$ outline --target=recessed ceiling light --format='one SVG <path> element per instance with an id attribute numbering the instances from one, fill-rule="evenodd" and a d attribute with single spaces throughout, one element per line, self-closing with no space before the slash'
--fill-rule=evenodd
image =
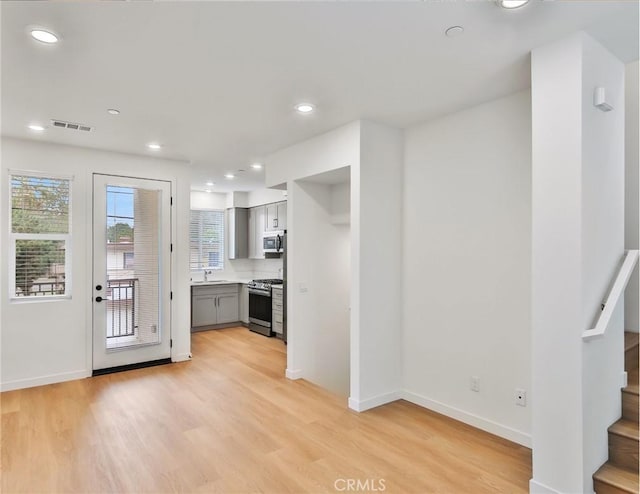
<path id="1" fill-rule="evenodd" d="M 210 181 L 208 181 L 207 183 L 206 181 L 206 186 L 210 186 L 208 187 L 214 186 L 214 183 Z"/>
<path id="2" fill-rule="evenodd" d="M 147 147 L 152 150 L 160 150 L 162 146 L 160 144 L 156 143 L 151 143 L 147 144 Z"/>
<path id="3" fill-rule="evenodd" d="M 305 114 L 313 112 L 314 108 L 314 106 L 308 103 L 301 103 L 297 105 L 296 105 L 295 109 L 299 112 Z"/>
<path id="4" fill-rule="evenodd" d="M 234 174 L 228 173 L 223 176 L 227 179 L 233 179 L 235 177 Z"/>
<path id="5" fill-rule="evenodd" d="M 50 44 L 57 43 L 59 39 L 58 36 L 51 32 L 40 28 L 34 28 L 30 30 L 30 34 L 34 39 L 43 43 Z"/>
<path id="6" fill-rule="evenodd" d="M 260 163 L 253 163 L 252 165 L 251 163 L 251 168 L 257 170 L 262 169 L 263 165 Z"/>
<path id="7" fill-rule="evenodd" d="M 528 0 L 497 0 L 497 4 L 503 8 L 508 9 L 515 9 L 521 7 L 525 5 L 530 1 Z"/>
<path id="8" fill-rule="evenodd" d="M 45 129 L 45 127 L 41 125 L 37 124 L 31 124 L 27 126 L 29 127 L 28 128 L 33 131 L 44 131 Z"/>
<path id="9" fill-rule="evenodd" d="M 446 29 L 445 34 L 448 37 L 455 37 L 460 35 L 464 33 L 464 28 L 461 26 L 453 26 Z"/>
<path id="10" fill-rule="evenodd" d="M 206 189 L 205 191 L 206 193 L 210 193 L 213 191 L 210 189 Z"/>
<path id="11" fill-rule="evenodd" d="M 112 115 L 119 115 L 120 113 L 120 111 L 116 109 L 107 109 L 107 112 Z"/>

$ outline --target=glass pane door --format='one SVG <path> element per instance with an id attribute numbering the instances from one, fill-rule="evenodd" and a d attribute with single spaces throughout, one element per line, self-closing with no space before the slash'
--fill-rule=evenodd
<path id="1" fill-rule="evenodd" d="M 94 369 L 164 358 L 170 354 L 168 332 L 168 290 L 170 231 L 170 188 L 168 182 L 96 175 L 94 183 Z"/>

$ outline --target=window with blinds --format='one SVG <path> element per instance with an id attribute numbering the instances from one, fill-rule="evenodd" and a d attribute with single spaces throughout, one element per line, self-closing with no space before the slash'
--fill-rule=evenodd
<path id="1" fill-rule="evenodd" d="M 224 269 L 224 211 L 210 210 L 191 210 L 190 229 L 190 270 L 211 269 Z"/>
<path id="2" fill-rule="evenodd" d="M 10 178 L 11 193 L 10 244 L 12 250 L 10 258 L 12 265 L 10 271 L 13 298 L 64 296 L 70 296 L 70 254 L 69 250 L 71 238 L 70 219 L 70 200 L 71 184 L 69 179 L 43 176 L 12 174 Z"/>

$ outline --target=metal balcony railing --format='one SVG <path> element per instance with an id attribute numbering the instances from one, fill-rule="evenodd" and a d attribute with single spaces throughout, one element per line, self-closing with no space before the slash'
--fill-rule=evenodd
<path id="1" fill-rule="evenodd" d="M 139 292 L 138 288 L 139 284 L 138 278 L 131 278 L 127 279 L 114 279 L 108 280 L 106 291 L 107 315 L 107 338 L 112 338 L 135 335 L 138 326 L 138 322 L 136 310 L 136 303 Z"/>
<path id="2" fill-rule="evenodd" d="M 36 282 L 32 282 L 30 290 L 26 296 L 37 296 L 58 295 L 65 295 L 65 281 L 51 281 Z M 17 296 L 24 296 L 26 295 L 22 293 L 18 293 Z"/>

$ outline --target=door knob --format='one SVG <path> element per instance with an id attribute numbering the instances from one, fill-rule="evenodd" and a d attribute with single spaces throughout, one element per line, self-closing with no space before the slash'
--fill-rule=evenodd
<path id="1" fill-rule="evenodd" d="M 98 291 L 102 290 L 102 285 L 98 284 L 99 285 L 96 285 L 95 289 Z"/>
<path id="2" fill-rule="evenodd" d="M 95 299 L 96 302 L 102 302 L 103 298 L 101 296 L 97 296 Z"/>

